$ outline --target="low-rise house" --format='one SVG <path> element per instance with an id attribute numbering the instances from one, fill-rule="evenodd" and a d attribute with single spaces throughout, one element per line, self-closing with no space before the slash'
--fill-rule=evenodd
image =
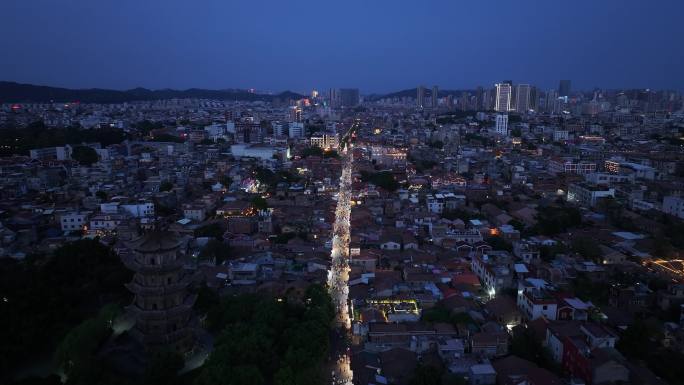
<path id="1" fill-rule="evenodd" d="M 529 278 L 519 282 L 517 303 L 519 308 L 525 317 L 529 320 L 534 320 L 543 317 L 549 320 L 555 320 L 557 316 L 558 300 L 552 293 L 549 286 L 544 280 L 533 278 Z"/>
<path id="2" fill-rule="evenodd" d="M 538 263 L 540 259 L 540 251 L 538 245 L 534 243 L 530 242 L 526 240 L 522 240 L 513 243 L 513 254 L 517 257 L 523 260 L 525 263 L 530 264 Z"/>
<path id="3" fill-rule="evenodd" d="M 259 265 L 255 263 L 238 263 L 240 262 L 230 264 L 229 274 L 229 278 L 232 284 L 240 285 L 241 284 L 255 284 L 258 277 Z"/>
<path id="4" fill-rule="evenodd" d="M 80 231 L 87 227 L 88 223 L 88 218 L 93 212 L 71 212 L 60 215 L 60 224 L 62 231 Z"/>
<path id="5" fill-rule="evenodd" d="M 658 306 L 664 311 L 668 310 L 673 306 L 678 306 L 684 303 L 684 284 L 670 284 L 668 288 L 657 293 L 657 298 Z"/>
<path id="6" fill-rule="evenodd" d="M 510 355 L 504 358 L 492 361 L 492 365 L 497 373 L 497 385 L 509 385 L 513 384 L 518 385 L 560 385 L 565 383 L 560 378 L 551 372 L 545 369 L 537 367 L 537 365 L 531 362 L 513 355 Z"/>
<path id="7" fill-rule="evenodd" d="M 627 256 L 624 254 L 616 250 L 609 247 L 603 245 L 599 245 L 602 255 L 601 259 L 603 264 L 609 265 L 614 264 L 624 264 L 627 260 Z"/>
<path id="8" fill-rule="evenodd" d="M 613 348 L 592 348 L 583 337 L 566 337 L 564 344 L 563 361 L 563 367 L 570 375 L 580 378 L 588 385 L 611 383 L 625 382 L 629 381 L 629 371 L 626 360 L 618 351 Z"/>
<path id="9" fill-rule="evenodd" d="M 113 231 L 116 229 L 119 224 L 126 220 L 126 216 L 122 214 L 97 214 L 90 218 L 90 226 L 89 231 L 94 232 L 100 231 L 104 232 Z"/>
<path id="10" fill-rule="evenodd" d="M 504 295 L 499 295 L 487 302 L 484 306 L 485 311 L 489 317 L 499 323 L 499 324 L 507 326 L 509 329 L 521 323 L 522 317 L 520 310 L 517 308 L 515 300 L 508 296 Z"/>
<path id="11" fill-rule="evenodd" d="M 471 339 L 471 353 L 479 356 L 488 358 L 502 356 L 508 354 L 508 334 L 502 331 L 496 332 L 479 332 L 474 334 Z"/>
<path id="12" fill-rule="evenodd" d="M 494 368 L 491 364 L 487 363 L 484 363 L 471 366 L 469 370 L 469 377 L 470 385 L 494 385 L 496 382 L 496 378 L 497 374 Z"/>
<path id="13" fill-rule="evenodd" d="M 381 376 L 385 379 L 387 384 L 407 385 L 410 381 L 418 364 L 417 355 L 412 351 L 401 348 L 394 348 L 379 353 L 380 369 Z"/>
<path id="14" fill-rule="evenodd" d="M 380 248 L 384 250 L 401 250 L 401 236 L 394 234 L 386 235 L 384 233 L 380 240 Z"/>
<path id="15" fill-rule="evenodd" d="M 472 270 L 481 280 L 485 289 L 490 296 L 494 296 L 495 294 L 503 289 L 513 287 L 514 282 L 513 259 L 507 252 L 499 252 L 491 253 L 480 255 L 476 255 L 472 257 Z"/>
<path id="16" fill-rule="evenodd" d="M 418 352 L 426 351 L 437 347 L 441 339 L 457 338 L 457 333 L 452 325 L 439 323 L 429 324 L 420 322 L 388 323 L 375 322 L 367 324 L 367 335 L 368 339 L 365 345 L 366 349 L 374 351 L 381 351 L 393 348 L 403 348 Z"/>
<path id="17" fill-rule="evenodd" d="M 585 182 L 576 183 L 570 184 L 568 188 L 567 201 L 576 203 L 586 207 L 595 207 L 599 200 L 607 198 L 615 198 L 615 190 L 614 188 L 590 184 Z"/>
<path id="18" fill-rule="evenodd" d="M 183 211 L 183 215 L 185 218 L 201 222 L 206 218 L 206 206 L 199 204 L 184 204 L 182 207 Z"/>
<path id="19" fill-rule="evenodd" d="M 610 287 L 609 294 L 609 305 L 625 310 L 632 314 L 639 314 L 644 313 L 651 302 L 652 296 L 653 298 L 652 292 L 645 284 L 637 283 L 634 285 L 623 285 L 615 284 Z"/>
<path id="20" fill-rule="evenodd" d="M 579 321 L 551 321 L 547 324 L 545 340 L 545 345 L 550 352 L 554 361 L 560 364 L 563 359 L 563 352 L 565 339 L 568 337 L 580 337 L 584 335 L 581 329 L 580 330 L 581 322 Z"/>
<path id="21" fill-rule="evenodd" d="M 562 297 L 558 299 L 557 318 L 559 320 L 587 320 L 589 311 L 594 305 L 590 302 L 584 302 L 578 298 Z"/>
<path id="22" fill-rule="evenodd" d="M 445 338 L 439 340 L 437 348 L 440 356 L 447 363 L 454 359 L 456 359 L 464 356 L 465 352 L 465 346 L 462 339 L 456 338 Z"/>

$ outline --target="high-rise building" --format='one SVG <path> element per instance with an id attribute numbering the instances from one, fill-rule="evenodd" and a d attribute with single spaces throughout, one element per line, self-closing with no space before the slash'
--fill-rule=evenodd
<path id="1" fill-rule="evenodd" d="M 330 107 L 334 108 L 338 108 L 340 104 L 339 90 L 334 88 L 331 88 L 329 92 L 329 103 Z"/>
<path id="2" fill-rule="evenodd" d="M 419 108 L 423 108 L 424 106 L 425 87 L 421 85 L 417 87 L 417 95 L 416 99 L 417 107 Z"/>
<path id="3" fill-rule="evenodd" d="M 288 136 L 291 138 L 300 138 L 304 136 L 304 124 L 300 122 L 290 122 L 288 126 Z"/>
<path id="4" fill-rule="evenodd" d="M 341 107 L 354 107 L 358 105 L 360 100 L 359 95 L 359 88 L 343 88 L 339 90 L 339 95 Z"/>
<path id="5" fill-rule="evenodd" d="M 530 91 L 530 104 L 529 108 L 532 110 L 537 111 L 539 108 L 539 92 L 538 88 L 533 86 Z"/>
<path id="6" fill-rule="evenodd" d="M 126 287 L 134 294 L 133 303 L 126 308 L 136 322 L 129 333 L 139 340 L 148 350 L 169 349 L 182 353 L 193 349 L 195 339 L 191 324 L 192 308 L 198 295 L 189 293 L 187 289 L 192 281 L 192 276 L 183 268 L 185 261 L 180 252 L 181 242 L 173 233 L 167 232 L 155 231 L 146 234 L 131 242 L 132 257 L 125 260 L 126 266 L 135 272 L 133 279 Z"/>
<path id="7" fill-rule="evenodd" d="M 291 107 L 290 108 L 290 117 L 289 115 L 290 122 L 301 122 L 302 120 L 302 109 L 299 107 L 293 106 Z"/>
<path id="8" fill-rule="evenodd" d="M 560 80 L 558 91 L 558 95 L 561 97 L 565 97 L 570 96 L 571 88 L 571 81 L 569 80 Z"/>
<path id="9" fill-rule="evenodd" d="M 508 115 L 506 114 L 497 114 L 496 117 L 495 126 L 495 130 L 497 134 L 503 136 L 507 136 L 508 134 Z"/>
<path id="10" fill-rule="evenodd" d="M 359 93 L 359 89 L 355 88 L 331 88 L 329 92 L 329 103 L 332 108 L 350 107 L 354 107 L 358 105 L 360 100 Z"/>
<path id="11" fill-rule="evenodd" d="M 511 109 L 512 87 L 510 83 L 506 82 L 504 83 L 499 83 L 495 85 L 496 89 L 495 107 L 495 111 L 500 112 L 507 112 Z"/>
<path id="12" fill-rule="evenodd" d="M 516 95 L 515 99 L 516 101 L 516 105 L 515 110 L 519 113 L 527 113 L 530 108 L 530 94 L 531 88 L 529 84 L 518 84 L 516 87 Z"/>
<path id="13" fill-rule="evenodd" d="M 555 89 L 550 89 L 546 96 L 546 112 L 550 113 L 555 112 L 557 104 L 559 98 L 559 94 L 558 93 Z"/>
<path id="14" fill-rule="evenodd" d="M 325 149 L 337 149 L 339 145 L 339 133 L 323 132 L 324 133 L 318 132 L 320 133 L 316 133 L 310 137 L 310 146 L 317 147 Z"/>
<path id="15" fill-rule="evenodd" d="M 488 90 L 484 90 L 482 100 L 482 110 L 489 111 L 493 109 L 494 105 L 494 104 L 493 100 L 496 93 L 497 92 L 493 89 L 486 89 Z"/>
<path id="16" fill-rule="evenodd" d="M 453 95 L 450 94 L 446 96 L 446 106 L 448 109 L 452 109 L 454 106 L 454 104 Z"/>
<path id="17" fill-rule="evenodd" d="M 439 95 L 438 88 L 436 85 L 432 87 L 431 103 L 432 107 L 433 108 L 437 108 Z"/>
<path id="18" fill-rule="evenodd" d="M 275 136 L 284 136 L 289 135 L 285 132 L 285 128 L 289 130 L 289 127 L 285 123 L 277 121 L 273 122 L 272 121 L 273 132 Z"/>
<path id="19" fill-rule="evenodd" d="M 484 92 L 482 87 L 478 86 L 476 90 L 475 97 L 475 110 L 479 110 L 483 109 L 484 103 L 483 96 L 484 98 Z"/>
<path id="20" fill-rule="evenodd" d="M 465 91 L 463 91 L 460 98 L 459 97 L 459 102 L 458 102 L 460 110 L 465 111 L 469 110 L 470 95 Z"/>

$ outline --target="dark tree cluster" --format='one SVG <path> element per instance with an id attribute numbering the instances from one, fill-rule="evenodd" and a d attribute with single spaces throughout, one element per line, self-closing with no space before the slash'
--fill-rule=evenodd
<path id="1" fill-rule="evenodd" d="M 183 143 L 184 141 L 183 139 L 177 136 L 168 134 L 159 134 L 155 135 L 150 139 L 154 142 L 168 142 L 179 143 Z M 214 142 L 210 142 L 210 144 L 212 143 Z"/>
<path id="2" fill-rule="evenodd" d="M 654 319 L 649 319 L 645 320 L 636 320 L 620 337 L 615 347 L 629 359 L 643 361 L 655 374 L 671 384 L 684 384 L 684 367 L 681 362 L 684 362 L 684 354 L 680 351 L 664 348 L 659 343 L 662 339 L 661 331 L 663 327 Z"/>
<path id="3" fill-rule="evenodd" d="M 259 167 L 254 170 L 254 175 L 257 180 L 262 184 L 266 185 L 269 191 L 274 191 L 277 185 L 282 182 L 287 183 L 294 183 L 300 180 L 299 176 L 294 175 L 287 171 L 274 172 L 266 168 Z"/>
<path id="4" fill-rule="evenodd" d="M 93 148 L 86 146 L 77 146 L 73 148 L 71 156 L 73 160 L 78 162 L 83 165 L 89 166 L 95 163 L 99 160 L 97 153 Z"/>
<path id="5" fill-rule="evenodd" d="M 582 223 L 582 218 L 579 209 L 572 207 L 562 207 L 546 206 L 538 209 L 537 222 L 532 231 L 536 233 L 550 236 L 564 232 L 571 228 L 580 226 Z"/>
<path id="6" fill-rule="evenodd" d="M 303 150 L 301 155 L 304 159 L 310 156 L 317 156 L 325 158 L 339 158 L 338 152 L 333 150 L 329 151 L 326 151 L 319 147 L 311 146 L 313 147 L 308 147 Z"/>
<path id="7" fill-rule="evenodd" d="M 223 240 L 223 235 L 226 229 L 219 223 L 211 223 L 198 228 L 194 232 L 194 237 L 206 237 L 213 238 L 219 240 Z"/>
<path id="8" fill-rule="evenodd" d="M 446 115 L 442 115 L 436 118 L 437 124 L 445 125 L 446 124 L 453 124 L 460 123 L 464 122 L 467 118 L 473 117 L 476 113 L 476 111 L 453 111 Z"/>
<path id="9" fill-rule="evenodd" d="M 202 249 L 199 254 L 199 258 L 205 260 L 214 260 L 218 264 L 231 258 L 232 251 L 229 245 L 218 239 L 212 237 Z"/>
<path id="10" fill-rule="evenodd" d="M 422 321 L 432 323 L 450 323 L 455 327 L 473 325 L 477 323 L 465 312 L 455 313 L 450 310 L 441 303 L 438 303 L 431 308 L 423 310 L 421 318 Z"/>
<path id="11" fill-rule="evenodd" d="M 219 333 L 214 349 L 195 381 L 196 385 L 228 384 L 233 385 L 250 385 L 273 384 L 277 385 L 302 384 L 322 384 L 324 376 L 323 364 L 328 355 L 329 335 L 334 315 L 334 309 L 330 298 L 325 288 L 319 285 L 312 285 L 307 289 L 302 302 L 287 298 L 281 299 L 257 295 L 246 295 L 222 298 L 220 305 L 208 311 L 207 324 L 209 330 Z"/>
<path id="12" fill-rule="evenodd" d="M 124 304 L 130 300 L 130 294 L 123 285 L 131 280 L 132 274 L 121 262 L 119 257 L 108 247 L 95 240 L 80 240 L 66 245 L 56 250 L 52 256 L 33 256 L 24 261 L 17 261 L 5 258 L 0 261 L 0 290 L 3 300 L 0 304 L 0 365 L 0 373 L 9 375 L 12 371 L 38 356 L 52 352 L 68 331 L 81 322 L 97 313 L 105 304 L 114 303 Z"/>
<path id="13" fill-rule="evenodd" d="M 383 171 L 371 173 L 365 171 L 361 171 L 361 179 L 362 181 L 371 183 L 375 185 L 388 191 L 394 191 L 398 189 L 400 185 L 396 180 L 391 172 L 387 171 Z"/>
<path id="14" fill-rule="evenodd" d="M 122 310 L 118 305 L 105 305 L 96 316 L 85 320 L 68 332 L 56 349 L 54 356 L 54 364 L 67 378 L 66 385 L 84 385 L 96 383 L 101 384 L 112 383 L 122 383 L 118 378 L 107 370 L 103 361 L 96 355 L 102 344 L 113 334 L 112 323 Z"/>
<path id="15" fill-rule="evenodd" d="M 514 329 L 513 335 L 511 340 L 510 351 L 512 354 L 532 362 L 543 368 L 553 372 L 560 373 L 561 371 L 558 365 L 554 360 L 549 350 L 541 344 L 541 342 L 536 338 L 532 329 L 519 326 Z"/>
<path id="16" fill-rule="evenodd" d="M 126 135 L 123 130 L 114 128 L 103 128 L 86 130 L 76 126 L 61 128 L 48 128 L 41 122 L 35 122 L 23 128 L 9 128 L 0 130 L 0 156 L 23 155 L 28 155 L 31 149 L 47 147 L 62 146 L 68 144 L 94 143 L 99 143 L 104 146 L 120 143 L 126 139 Z"/>

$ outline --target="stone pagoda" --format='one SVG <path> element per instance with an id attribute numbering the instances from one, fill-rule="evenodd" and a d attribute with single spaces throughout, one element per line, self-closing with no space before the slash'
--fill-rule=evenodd
<path id="1" fill-rule="evenodd" d="M 149 350 L 160 349 L 172 349 L 183 354 L 193 348 L 195 339 L 193 330 L 190 326 L 193 305 L 197 296 L 189 294 L 187 289 L 192 279 L 192 275 L 185 272 L 183 267 L 184 259 L 180 253 L 181 243 L 174 233 L 163 231 L 152 231 L 130 242 L 129 247 L 133 254 L 126 259 L 126 265 L 135 272 L 133 279 L 126 287 L 135 295 L 133 302 L 127 309 L 135 320 L 135 325 L 129 332 L 135 337 Z"/>

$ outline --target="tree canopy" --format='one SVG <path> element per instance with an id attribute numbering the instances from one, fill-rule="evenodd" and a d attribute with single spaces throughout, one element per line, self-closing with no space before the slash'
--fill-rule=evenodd
<path id="1" fill-rule="evenodd" d="M 77 383 L 86 381 L 85 377 L 89 377 L 90 370 L 93 365 L 93 357 L 101 343 L 111 334 L 111 326 L 114 319 L 121 311 L 120 307 L 116 305 L 109 305 L 102 308 L 96 317 L 91 318 L 84 321 L 67 333 L 64 338 L 58 346 L 54 356 L 54 359 L 57 366 L 70 379 L 69 383 Z"/>
<path id="2" fill-rule="evenodd" d="M 216 384 L 249 385 L 272 384 L 280 385 L 299 384 L 322 384 L 323 374 L 322 365 L 327 356 L 329 340 L 329 333 L 334 315 L 334 309 L 330 298 L 325 288 L 319 285 L 312 285 L 306 291 L 302 303 L 294 299 L 283 298 L 279 299 L 253 294 L 222 298 L 220 305 L 209 311 L 207 321 L 208 329 L 219 333 L 214 349 L 195 382 L 196 385 L 212 385 Z"/>
<path id="3" fill-rule="evenodd" d="M 262 184 L 266 186 L 267 190 L 271 191 L 275 190 L 276 186 L 281 182 L 290 183 L 294 183 L 300 180 L 299 176 L 294 175 L 288 171 L 284 170 L 276 172 L 274 172 L 266 168 L 261 167 L 257 167 L 254 171 L 254 175 L 257 180 Z"/>
<path id="4" fill-rule="evenodd" d="M 132 279 L 132 272 L 125 268 L 116 254 L 108 247 L 95 240 L 81 240 L 64 245 L 49 256 L 31 256 L 22 261 L 18 261 L 7 258 L 0 260 L 0 291 L 7 300 L 0 303 L 1 311 L 3 315 L 0 319 L 0 338 L 3 342 L 0 346 L 0 373 L 7 373 L 35 355 L 51 352 L 70 329 L 92 316 L 107 303 L 127 303 L 130 299 L 130 294 L 123 285 Z"/>
<path id="5" fill-rule="evenodd" d="M 219 264 L 226 260 L 230 258 L 231 254 L 231 247 L 222 241 L 215 238 L 211 238 L 207 243 L 200 252 L 199 258 L 207 260 L 214 259 L 217 264 Z"/>
<path id="6" fill-rule="evenodd" d="M 546 206 L 538 209 L 537 223 L 532 230 L 533 232 L 545 235 L 553 235 L 564 232 L 571 228 L 579 226 L 583 223 L 579 209 L 572 207 L 564 207 Z"/>
<path id="7" fill-rule="evenodd" d="M 123 142 L 127 137 L 123 130 L 114 128 L 81 129 L 79 126 L 49 128 L 44 125 L 42 121 L 31 123 L 25 128 L 8 128 L 0 130 L 0 156 L 7 156 L 16 154 L 21 155 L 28 155 L 30 149 L 48 147 L 63 146 L 67 144 L 75 144 L 95 142 L 105 146 L 116 144 Z"/>
<path id="8" fill-rule="evenodd" d="M 361 178 L 364 182 L 368 182 L 373 184 L 379 187 L 389 191 L 394 191 L 399 188 L 399 184 L 396 180 L 391 172 L 387 171 L 383 171 L 372 173 L 365 171 L 361 171 Z"/>
<path id="9" fill-rule="evenodd" d="M 71 158 L 77 161 L 81 164 L 89 166 L 95 163 L 99 160 L 97 153 L 93 148 L 86 146 L 77 146 L 73 148 Z"/>

